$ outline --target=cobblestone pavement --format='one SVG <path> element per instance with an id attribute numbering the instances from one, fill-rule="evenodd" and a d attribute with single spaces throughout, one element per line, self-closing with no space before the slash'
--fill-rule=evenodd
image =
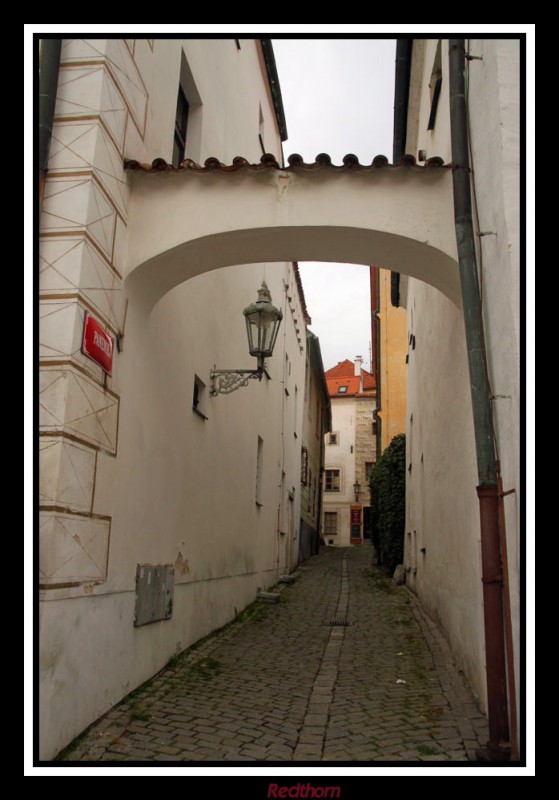
<path id="1" fill-rule="evenodd" d="M 126 698 L 70 746 L 60 759 L 71 761 L 305 762 L 452 761 L 474 760 L 474 750 L 487 742 L 486 720 L 453 664 L 446 640 L 406 588 L 393 588 L 371 562 L 370 547 L 347 549 L 327 549 L 301 567 L 295 584 L 284 586 L 279 604 L 254 603 L 236 622 L 184 654 L 171 660 L 167 668 Z"/>

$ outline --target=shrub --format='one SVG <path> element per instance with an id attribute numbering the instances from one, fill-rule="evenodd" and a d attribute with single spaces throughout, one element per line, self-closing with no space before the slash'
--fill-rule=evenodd
<path id="1" fill-rule="evenodd" d="M 403 561 L 403 555 L 405 520 L 405 479 L 406 447 L 405 434 L 400 434 L 394 438 L 376 463 L 370 479 L 373 543 L 376 547 L 380 562 L 392 570 Z"/>

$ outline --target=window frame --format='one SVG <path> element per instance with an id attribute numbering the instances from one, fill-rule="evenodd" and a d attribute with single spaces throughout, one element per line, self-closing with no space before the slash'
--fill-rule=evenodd
<path id="1" fill-rule="evenodd" d="M 338 536 L 338 511 L 324 511 L 324 536 Z M 335 522 L 335 529 L 331 531 L 327 523 L 327 520 L 332 521 L 332 518 Z"/>
<path id="2" fill-rule="evenodd" d="M 263 459 L 264 455 L 263 451 L 264 445 L 264 440 L 259 434 L 257 437 L 257 448 L 256 461 L 255 500 L 256 506 L 259 508 L 263 506 L 262 492 L 263 472 Z"/>
<path id="3" fill-rule="evenodd" d="M 179 85 L 175 115 L 173 141 L 173 150 L 172 165 L 178 168 L 185 157 L 188 126 L 188 121 L 190 109 L 190 105 L 184 91 L 183 86 Z"/>
<path id="4" fill-rule="evenodd" d="M 324 473 L 325 477 L 325 484 L 324 491 L 330 493 L 341 493 L 341 470 L 338 468 L 331 468 L 329 469 L 325 469 Z M 334 478 L 337 482 L 337 486 L 334 484 Z M 330 488 L 328 487 L 330 482 Z"/>
<path id="5" fill-rule="evenodd" d="M 206 385 L 196 373 L 194 377 L 192 404 L 192 411 L 204 420 L 208 420 L 207 411 L 207 396 Z"/>

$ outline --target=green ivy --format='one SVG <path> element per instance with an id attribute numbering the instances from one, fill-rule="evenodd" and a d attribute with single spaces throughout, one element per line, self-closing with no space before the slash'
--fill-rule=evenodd
<path id="1" fill-rule="evenodd" d="M 370 481 L 373 543 L 377 550 L 381 562 L 391 570 L 403 562 L 404 531 L 405 525 L 406 443 L 405 434 L 400 434 L 394 438 L 378 460 L 373 470 Z"/>

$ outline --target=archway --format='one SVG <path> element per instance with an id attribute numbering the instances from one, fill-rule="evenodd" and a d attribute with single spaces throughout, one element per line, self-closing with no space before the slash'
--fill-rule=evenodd
<path id="1" fill-rule="evenodd" d="M 282 170 L 277 164 L 252 167 L 244 162 L 233 170 L 215 165 L 180 170 L 143 167 L 131 162 L 130 234 L 127 285 L 150 306 L 177 285 L 194 276 L 224 266 L 253 263 L 291 261 L 318 261 L 381 265 L 419 279 L 436 287 L 456 305 L 461 305 L 452 208 L 451 172 L 436 162 L 433 166 L 420 167 L 409 165 L 336 168 L 328 165 L 309 170 L 291 166 Z"/>

